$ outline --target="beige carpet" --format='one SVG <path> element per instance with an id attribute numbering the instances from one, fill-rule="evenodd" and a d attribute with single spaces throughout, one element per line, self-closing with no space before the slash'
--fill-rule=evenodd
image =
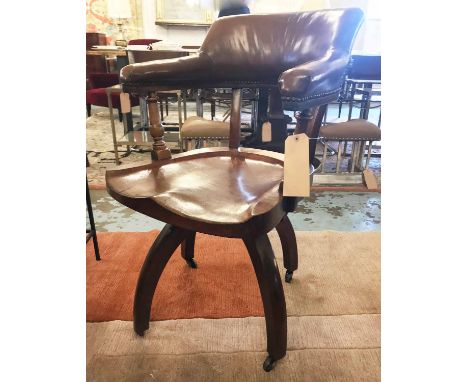
<path id="1" fill-rule="evenodd" d="M 264 318 L 257 317 L 208 319 L 204 318 L 178 319 L 152 322 L 144 338 L 134 335 L 131 321 L 119 321 L 87 323 L 87 376 L 89 381 L 331 381 L 380 381 L 380 233 L 299 232 L 300 270 L 294 274 L 293 284 L 284 284 L 288 314 L 288 352 L 271 373 L 265 373 L 261 366 L 266 354 L 266 344 Z M 281 248 L 276 234 L 272 233 L 271 237 L 277 260 L 281 265 Z M 203 254 L 199 260 L 201 270 L 203 262 Z M 213 299 L 220 298 L 214 294 Z"/>
<path id="2" fill-rule="evenodd" d="M 288 352 L 286 357 L 278 362 L 274 370 L 268 374 L 263 371 L 261 365 L 266 355 L 266 339 L 263 318 L 227 319 L 199 319 L 152 322 L 143 340 L 133 333 L 131 322 L 117 321 L 102 323 L 88 324 L 88 343 L 94 350 L 88 357 L 88 380 L 93 381 L 269 381 L 273 380 L 296 381 L 378 381 L 380 370 L 380 315 L 354 315 L 348 316 L 288 317 Z"/>

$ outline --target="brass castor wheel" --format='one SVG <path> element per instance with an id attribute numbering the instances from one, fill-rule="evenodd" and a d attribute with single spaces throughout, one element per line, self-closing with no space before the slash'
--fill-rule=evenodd
<path id="1" fill-rule="evenodd" d="M 287 283 L 291 283 L 293 275 L 293 271 L 291 271 L 287 270 L 285 274 L 285 280 Z"/>
<path id="2" fill-rule="evenodd" d="M 265 360 L 263 364 L 263 368 L 265 372 L 269 372 L 273 369 L 275 365 L 275 361 L 273 360 L 271 356 L 268 356 Z"/>
<path id="3" fill-rule="evenodd" d="M 187 264 L 192 268 L 195 269 L 197 268 L 197 264 L 193 258 L 192 259 L 186 260 Z"/>

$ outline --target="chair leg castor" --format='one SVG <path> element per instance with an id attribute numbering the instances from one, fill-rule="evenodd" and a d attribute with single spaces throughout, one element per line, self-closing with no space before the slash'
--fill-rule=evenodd
<path id="1" fill-rule="evenodd" d="M 192 268 L 195 269 L 197 268 L 197 264 L 193 258 L 186 260 L 187 264 Z"/>
<path id="2" fill-rule="evenodd" d="M 268 356 L 265 360 L 263 364 L 263 368 L 265 372 L 269 372 L 273 369 L 275 365 L 275 361 L 273 360 L 271 356 Z"/>
<path id="3" fill-rule="evenodd" d="M 285 274 L 285 280 L 287 283 L 291 283 L 293 275 L 293 271 L 291 271 L 287 270 Z"/>

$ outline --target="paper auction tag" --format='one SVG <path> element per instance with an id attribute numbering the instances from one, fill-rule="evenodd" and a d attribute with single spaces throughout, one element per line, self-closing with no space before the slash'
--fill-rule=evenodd
<path id="1" fill-rule="evenodd" d="M 374 174 L 371 170 L 366 169 L 363 171 L 363 175 L 364 181 L 366 185 L 369 190 L 377 190 L 378 188 L 377 180 Z"/>
<path id="2" fill-rule="evenodd" d="M 131 111 L 129 94 L 127 93 L 123 93 L 123 92 L 119 94 L 121 95 L 120 96 L 121 112 L 124 113 L 128 113 Z"/>
<path id="3" fill-rule="evenodd" d="M 283 187 L 283 196 L 310 196 L 309 151 L 309 139 L 307 135 L 303 133 L 300 134 L 288 136 L 285 142 L 284 178 Z"/>
<path id="4" fill-rule="evenodd" d="M 268 122 L 264 122 L 262 126 L 262 142 L 271 142 L 272 138 L 271 123 L 267 121 Z"/>

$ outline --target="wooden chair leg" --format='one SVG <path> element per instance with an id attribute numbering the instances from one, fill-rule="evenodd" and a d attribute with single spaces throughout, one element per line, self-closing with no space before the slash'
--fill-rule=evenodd
<path id="1" fill-rule="evenodd" d="M 298 269 L 298 256 L 297 243 L 294 230 L 289 218 L 285 216 L 276 227 L 281 242 L 283 254 L 283 259 L 284 267 L 286 268 L 285 281 L 289 283 L 291 282 L 294 271 Z"/>
<path id="2" fill-rule="evenodd" d="M 120 108 L 118 110 L 119 122 L 123 122 L 123 115 Z"/>
<path id="3" fill-rule="evenodd" d="M 86 104 L 87 116 L 90 117 L 91 115 L 91 104 L 86 103 L 88 104 Z"/>
<path id="4" fill-rule="evenodd" d="M 145 331 L 149 328 L 150 313 L 154 293 L 160 277 L 169 259 L 177 248 L 189 235 L 190 231 L 167 224 L 158 236 L 149 251 L 142 267 L 137 284 L 134 300 L 133 312 L 134 322 L 134 330 L 138 335 L 143 336 Z"/>
<path id="5" fill-rule="evenodd" d="M 249 253 L 256 275 L 262 298 L 266 322 L 267 340 L 267 348 L 268 356 L 263 365 L 264 371 L 270 371 L 274 367 L 274 363 L 285 356 L 287 344 L 287 325 L 286 304 L 281 279 L 270 242 L 267 235 L 264 234 L 256 238 L 247 237 L 243 239 Z"/>
<path id="6" fill-rule="evenodd" d="M 194 231 L 189 234 L 189 236 L 182 242 L 181 247 L 181 251 L 182 257 L 187 263 L 191 268 L 197 268 L 197 265 L 194 259 L 194 248 L 196 232 Z"/>
<path id="7" fill-rule="evenodd" d="M 96 260 L 99 261 L 101 260 L 100 255 L 96 229 L 95 224 L 91 201 L 89 188 L 88 184 L 88 180 L 86 177 L 86 201 L 88 214 L 90 225 L 90 233 L 92 237 Z M 86 155 L 87 162 L 88 164 L 88 159 Z"/>
<path id="8" fill-rule="evenodd" d="M 165 102 L 166 115 L 167 117 L 169 113 L 169 109 L 168 100 L 166 97 Z"/>

